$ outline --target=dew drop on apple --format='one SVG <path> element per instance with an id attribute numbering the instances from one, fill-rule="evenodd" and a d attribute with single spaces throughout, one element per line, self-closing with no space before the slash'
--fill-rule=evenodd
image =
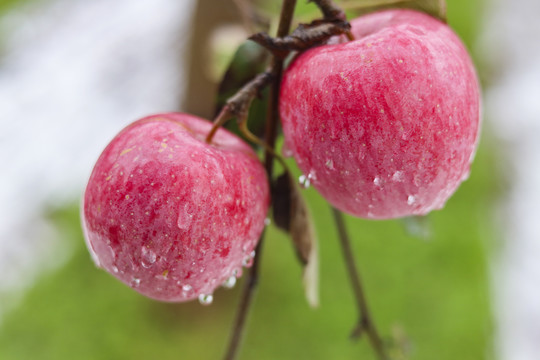
<path id="1" fill-rule="evenodd" d="M 414 204 L 416 200 L 415 196 L 411 195 L 409 195 L 407 199 L 407 203 L 408 205 L 412 205 Z"/>
<path id="2" fill-rule="evenodd" d="M 299 184 L 302 188 L 306 189 L 310 187 L 310 180 L 306 175 L 302 174 L 299 178 Z"/>
<path id="3" fill-rule="evenodd" d="M 181 229 L 187 229 L 191 224 L 193 220 L 193 211 L 191 211 L 189 204 L 186 203 L 180 210 L 178 215 L 177 222 L 177 226 Z"/>
<path id="4" fill-rule="evenodd" d="M 136 278 L 132 278 L 131 282 L 131 286 L 134 288 L 136 288 L 140 286 L 141 280 L 142 279 Z"/>
<path id="5" fill-rule="evenodd" d="M 327 159 L 327 161 L 325 163 L 326 168 L 330 170 L 334 170 L 334 163 L 332 159 Z"/>
<path id="6" fill-rule="evenodd" d="M 145 246 L 144 245 L 141 249 L 141 265 L 146 268 L 149 268 L 155 263 L 157 259 L 157 255 L 150 249 Z"/>
<path id="7" fill-rule="evenodd" d="M 256 253 L 254 249 L 248 256 L 243 259 L 242 265 L 245 267 L 251 267 L 253 263 Z"/>
<path id="8" fill-rule="evenodd" d="M 403 171 L 395 171 L 392 176 L 392 180 L 395 182 L 402 182 L 404 180 L 404 176 Z"/>
<path id="9" fill-rule="evenodd" d="M 306 189 L 310 187 L 311 185 L 312 180 L 315 180 L 315 176 L 314 172 L 310 171 L 307 176 L 303 174 L 299 177 L 299 184 L 302 188 Z"/>
<path id="10" fill-rule="evenodd" d="M 182 290 L 184 293 L 188 293 L 192 291 L 192 286 L 188 284 L 186 284 L 182 286 Z"/>
<path id="11" fill-rule="evenodd" d="M 381 180 L 379 176 L 376 176 L 373 181 L 374 185 L 378 187 L 382 186 L 381 185 Z"/>
<path id="12" fill-rule="evenodd" d="M 199 303 L 203 305 L 208 305 L 212 304 L 213 300 L 213 295 L 211 294 L 200 294 L 198 297 Z"/>
<path id="13" fill-rule="evenodd" d="M 265 217 L 264 224 L 265 226 L 269 226 L 271 224 L 271 220 L 268 216 L 266 219 Z"/>
<path id="14" fill-rule="evenodd" d="M 229 289 L 233 288 L 235 285 L 237 281 L 236 275 L 233 275 L 229 277 L 222 283 L 222 287 Z"/>

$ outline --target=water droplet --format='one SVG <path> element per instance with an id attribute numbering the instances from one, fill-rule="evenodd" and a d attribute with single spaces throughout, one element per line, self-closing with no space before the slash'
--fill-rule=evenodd
<path id="1" fill-rule="evenodd" d="M 191 224 L 193 220 L 193 212 L 194 212 L 190 205 L 187 202 L 182 209 L 181 207 L 178 215 L 177 224 L 177 226 L 181 229 L 187 229 Z"/>
<path id="2" fill-rule="evenodd" d="M 271 219 L 267 217 L 266 219 L 265 217 L 264 224 L 265 226 L 269 226 L 271 223 Z"/>
<path id="3" fill-rule="evenodd" d="M 233 272 L 233 275 L 237 277 L 238 278 L 240 278 L 242 276 L 243 272 L 241 267 L 237 269 L 236 268 Z"/>
<path id="4" fill-rule="evenodd" d="M 117 267 L 113 265 L 112 268 L 112 269 L 114 273 L 118 273 L 119 271 Z"/>
<path id="5" fill-rule="evenodd" d="M 288 158 L 293 156 L 293 152 L 292 151 L 288 145 L 287 141 L 285 141 L 283 145 L 281 150 L 282 156 Z"/>
<path id="6" fill-rule="evenodd" d="M 373 181 L 374 185 L 380 187 L 381 185 L 381 181 L 380 177 L 376 176 Z"/>
<path id="7" fill-rule="evenodd" d="M 131 286 L 134 288 L 140 287 L 139 286 L 141 282 L 141 279 L 137 278 L 132 278 L 131 282 Z"/>
<path id="8" fill-rule="evenodd" d="M 404 178 L 404 176 L 403 171 L 397 171 L 393 174 L 392 179 L 393 181 L 402 182 Z"/>
<path id="9" fill-rule="evenodd" d="M 212 304 L 213 300 L 213 295 L 211 294 L 200 294 L 198 298 L 200 304 L 204 305 L 208 305 Z"/>
<path id="10" fill-rule="evenodd" d="M 235 286 L 237 279 L 235 275 L 233 275 L 228 278 L 222 283 L 222 287 L 229 289 L 233 288 Z"/>
<path id="11" fill-rule="evenodd" d="M 311 182 L 316 179 L 315 175 L 313 171 L 310 171 L 307 176 L 305 175 L 301 175 L 299 178 L 299 184 L 302 188 L 306 189 L 310 187 L 311 186 Z"/>
<path id="12" fill-rule="evenodd" d="M 310 187 L 311 183 L 310 179 L 306 176 L 302 174 L 299 178 L 299 184 L 302 188 L 306 189 Z"/>
<path id="13" fill-rule="evenodd" d="M 146 268 L 150 267 L 156 262 L 157 256 L 153 251 L 145 246 L 144 245 L 141 249 L 141 265 Z"/>
<path id="14" fill-rule="evenodd" d="M 415 196 L 411 195 L 409 195 L 407 199 L 407 203 L 408 205 L 412 205 L 414 204 L 416 200 Z"/>
<path id="15" fill-rule="evenodd" d="M 325 164 L 326 167 L 330 170 L 334 170 L 334 164 L 332 159 L 328 159 Z"/>
<path id="16" fill-rule="evenodd" d="M 256 254 L 254 249 L 247 257 L 243 259 L 242 265 L 245 267 L 251 267 Z"/>
<path id="17" fill-rule="evenodd" d="M 188 292 L 192 291 L 192 286 L 188 284 L 182 286 L 182 290 L 184 293 L 188 293 Z"/>

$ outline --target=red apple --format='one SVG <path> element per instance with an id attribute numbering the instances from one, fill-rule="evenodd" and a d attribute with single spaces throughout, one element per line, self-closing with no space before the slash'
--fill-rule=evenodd
<path id="1" fill-rule="evenodd" d="M 470 164 L 475 152 L 479 130 L 480 95 L 478 82 L 473 64 L 462 42 L 447 25 L 428 15 L 410 10 L 387 10 L 363 16 L 351 22 L 354 41 L 346 42 L 343 38 L 305 52 L 296 58 L 284 74 L 280 98 L 280 111 L 286 143 L 301 169 L 316 189 L 334 206 L 350 214 L 363 218 L 381 219 L 425 214 L 431 210 L 441 208 L 463 180 L 467 178 Z"/>
<path id="2" fill-rule="evenodd" d="M 204 141 L 212 123 L 188 114 L 170 113 L 150 116 L 137 121 L 125 128 L 110 142 L 97 161 L 86 188 L 82 210 L 82 221 L 87 244 L 96 264 L 146 296 L 163 301 L 185 301 L 199 297 L 203 302 L 210 300 L 214 289 L 222 284 L 229 285 L 253 256 L 254 248 L 263 229 L 269 202 L 269 189 L 265 171 L 252 149 L 239 138 L 223 129 L 218 130 L 210 144 Z"/>

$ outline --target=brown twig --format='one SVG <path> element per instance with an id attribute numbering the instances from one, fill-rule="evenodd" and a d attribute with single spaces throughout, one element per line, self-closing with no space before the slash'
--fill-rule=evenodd
<path id="1" fill-rule="evenodd" d="M 339 20 L 317 20 L 309 24 L 300 24 L 291 35 L 273 38 L 263 32 L 252 35 L 249 39 L 268 49 L 275 57 L 284 58 L 292 51 L 302 51 L 325 42 L 331 36 L 343 34 L 350 31 L 350 25 L 347 21 Z"/>
<path id="2" fill-rule="evenodd" d="M 351 339 L 358 339 L 364 332 L 368 337 L 371 345 L 380 360 L 388 360 L 389 358 L 383 343 L 374 323 L 368 307 L 361 280 L 354 258 L 350 241 L 341 211 L 332 207 L 332 210 L 338 233 L 345 262 L 354 294 L 359 314 L 358 322 L 351 334 Z"/>
<path id="3" fill-rule="evenodd" d="M 339 7 L 331 0 L 309 0 L 316 4 L 319 8 L 323 14 L 324 18 L 327 20 L 340 20 L 345 21 L 346 17 L 345 12 Z"/>
<path id="4" fill-rule="evenodd" d="M 241 299 L 236 317 L 230 342 L 224 360 L 232 360 L 236 358 L 246 326 L 246 322 L 258 281 L 259 267 L 264 239 L 264 232 L 256 248 L 256 255 L 252 266 L 249 270 L 242 292 Z M 283 69 L 283 61 L 274 57 L 271 66 L 272 81 L 266 125 L 265 142 L 270 148 L 274 149 L 277 132 L 278 110 L 278 100 L 281 76 Z M 281 37 L 285 36 L 289 33 L 297 0 L 283 0 L 277 36 Z M 265 157 L 265 166 L 269 179 L 272 179 L 273 167 L 273 157 L 271 153 L 266 150 Z"/>
<path id="5" fill-rule="evenodd" d="M 259 94 L 262 89 L 270 83 L 273 78 L 273 74 L 269 71 L 267 71 L 257 75 L 257 76 L 245 85 L 233 96 L 228 100 L 214 120 L 213 125 L 206 138 L 206 143 L 211 143 L 213 137 L 219 128 L 225 124 L 226 122 L 235 117 L 239 119 L 239 121 L 246 121 L 250 105 L 254 98 Z"/>

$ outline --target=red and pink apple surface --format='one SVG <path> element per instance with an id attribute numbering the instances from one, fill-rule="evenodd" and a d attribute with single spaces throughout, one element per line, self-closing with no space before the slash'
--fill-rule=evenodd
<path id="1" fill-rule="evenodd" d="M 478 82 L 473 64 L 462 42 L 447 25 L 428 15 L 410 10 L 386 10 L 361 17 L 352 21 L 352 33 L 356 40 L 348 42 L 342 38 L 330 44 L 311 49 L 297 57 L 285 73 L 280 94 L 280 112 L 286 144 L 294 156 L 299 167 L 322 196 L 339 209 L 358 217 L 381 219 L 425 214 L 432 210 L 441 208 L 463 180 L 467 178 L 478 139 L 480 116 L 480 95 Z"/>
<path id="2" fill-rule="evenodd" d="M 223 129 L 218 129 L 210 145 L 204 141 L 212 123 L 188 114 L 168 113 L 142 118 L 124 129 L 113 139 L 100 156 L 90 177 L 83 199 L 82 218 L 86 241 L 96 264 L 139 292 L 152 298 L 165 301 L 185 301 L 211 294 L 218 286 L 239 276 L 242 266 L 249 262 L 263 227 L 269 203 L 269 189 L 265 171 L 252 149 L 239 138 Z"/>

